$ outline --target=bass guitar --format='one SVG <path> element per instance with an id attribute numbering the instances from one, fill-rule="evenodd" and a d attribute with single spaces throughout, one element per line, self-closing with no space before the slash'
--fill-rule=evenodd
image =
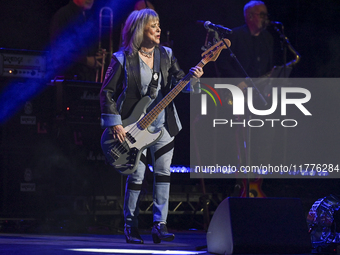
<path id="1" fill-rule="evenodd" d="M 138 165 L 142 152 L 160 139 L 163 133 L 162 129 L 158 131 L 154 132 L 149 131 L 148 128 L 154 120 L 155 120 L 162 110 L 166 108 L 190 81 L 191 75 L 187 74 L 150 112 L 146 114 L 146 110 L 151 102 L 151 98 L 148 96 L 144 96 L 137 104 L 129 117 L 121 122 L 126 132 L 126 139 L 122 144 L 117 139 L 113 139 L 112 128 L 106 128 L 103 133 L 101 139 L 101 146 L 108 163 L 116 170 L 122 174 L 130 174 L 134 172 Z M 202 58 L 200 62 L 196 65 L 201 67 L 205 66 L 208 62 L 216 60 L 223 49 L 230 47 L 231 43 L 228 39 L 223 39 L 201 54 Z"/>

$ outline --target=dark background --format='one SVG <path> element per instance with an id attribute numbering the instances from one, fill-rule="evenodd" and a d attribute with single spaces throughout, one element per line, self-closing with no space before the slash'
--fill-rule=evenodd
<path id="1" fill-rule="evenodd" d="M 93 135 L 100 136 L 101 129 L 96 125 L 71 125 L 56 121 L 55 111 L 56 105 L 54 88 L 47 87 L 36 97 L 34 102 L 38 107 L 44 105 L 39 113 L 47 130 L 47 135 L 36 134 L 35 130 L 22 130 L 17 121 L 25 101 L 23 100 L 15 115 L 2 125 L 1 152 L 2 197 L 8 209 L 12 207 L 8 204 L 13 198 L 8 195 L 21 177 L 22 169 L 29 167 L 36 169 L 35 177 L 36 183 L 42 183 L 39 187 L 39 200 L 46 201 L 50 196 L 61 195 L 81 195 L 92 194 L 94 185 L 90 180 L 98 180 L 97 172 L 93 173 L 93 169 L 102 169 L 104 163 L 100 160 L 84 165 L 73 158 L 79 157 L 79 147 L 72 145 L 74 133 L 85 134 L 84 140 L 88 150 L 97 142 Z M 308 77 L 331 78 L 340 76 L 339 23 L 340 2 L 333 0 L 267 0 L 266 3 L 271 20 L 283 22 L 284 31 L 293 46 L 301 54 L 301 60 L 293 69 L 291 77 Z M 182 0 L 155 0 L 151 2 L 160 16 L 162 32 L 161 40 L 166 42 L 166 31 L 170 32 L 174 52 L 182 68 L 186 72 L 200 61 L 202 52 L 201 47 L 205 44 L 206 31 L 202 25 L 197 24 L 197 20 L 209 21 L 232 28 L 243 24 L 243 5 L 249 1 L 233 0 L 188 1 Z M 339 87 L 324 89 L 321 84 L 311 88 L 312 100 L 308 107 L 316 118 L 303 121 L 295 134 L 287 137 L 287 159 L 303 163 L 326 163 L 339 164 L 338 156 L 339 146 L 339 123 L 338 104 Z M 54 13 L 61 7 L 67 4 L 68 0 L 15 0 L 0 2 L 0 47 L 49 52 L 49 24 Z M 338 179 L 328 180 L 286 180 L 264 180 L 263 189 L 268 196 L 289 196 L 302 198 L 307 208 L 317 199 L 332 193 L 339 194 Z M 173 164 L 178 165 L 189 165 L 189 96 L 181 93 L 175 100 L 184 128 L 177 138 Z M 104 6 L 110 6 L 114 13 L 114 51 L 118 50 L 121 23 L 133 9 L 135 1 L 111 1 L 97 0 L 92 10 L 93 17 L 98 17 L 100 9 Z M 283 65 L 283 53 L 278 35 L 271 27 L 267 28 L 274 36 L 276 46 L 275 65 Z M 120 177 L 112 173 L 108 174 L 109 169 L 102 175 L 105 183 L 113 177 L 116 189 L 109 188 L 111 193 L 120 194 Z M 233 181 L 216 180 L 214 184 L 229 195 L 226 190 L 232 189 Z M 214 66 L 211 62 L 205 69 L 205 76 L 214 77 Z M 179 183 L 187 184 L 189 177 L 185 174 L 185 178 L 179 177 Z M 10 81 L 1 79 L 1 89 L 5 88 Z M 288 51 L 286 60 L 290 61 L 295 57 Z M 48 210 L 56 205 L 46 203 L 44 208 Z M 18 93 L 23 96 L 28 88 L 24 87 Z M 31 204 L 31 213 L 37 208 Z M 85 158 L 89 152 L 85 150 Z M 17 212 L 22 209 L 13 208 Z M 34 99 L 31 95 L 27 100 Z M 101 194 L 105 191 L 96 190 Z M 38 204 L 37 198 L 32 199 Z"/>
<path id="2" fill-rule="evenodd" d="M 338 72 L 336 66 L 339 55 L 336 45 L 339 40 L 339 21 L 338 14 L 340 7 L 337 1 L 328 0 L 324 1 L 291 0 L 265 1 L 271 20 L 283 22 L 285 29 L 285 33 L 293 45 L 302 56 L 301 65 L 296 67 L 293 74 L 297 77 L 338 77 Z M 186 70 L 200 60 L 201 47 L 204 43 L 206 32 L 202 25 L 196 24 L 197 20 L 210 21 L 216 24 L 221 24 L 227 27 L 232 28 L 243 24 L 243 6 L 247 1 L 238 1 L 234 0 L 226 1 L 219 0 L 207 1 L 165 1 L 155 0 L 151 2 L 161 17 L 162 41 L 166 41 L 166 31 L 170 31 L 170 38 L 173 42 L 173 47 L 183 69 Z M 10 2 L 2 1 L 0 6 L 1 22 L 1 47 L 18 49 L 37 50 L 49 50 L 49 26 L 52 15 L 61 7 L 67 4 L 68 0 L 58 1 L 41 0 L 29 1 L 16 0 Z M 114 15 L 114 27 L 117 31 L 113 39 L 117 51 L 118 47 L 120 26 L 133 8 L 135 1 L 118 1 L 96 0 L 92 11 L 94 15 L 99 15 L 100 8 L 104 6 L 112 7 Z"/>

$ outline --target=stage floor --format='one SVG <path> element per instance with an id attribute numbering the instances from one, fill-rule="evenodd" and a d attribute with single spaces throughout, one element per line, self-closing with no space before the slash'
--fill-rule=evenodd
<path id="1" fill-rule="evenodd" d="M 38 254 L 59 255 L 73 255 L 128 254 L 208 254 L 206 247 L 206 235 L 204 231 L 175 232 L 176 236 L 174 241 L 170 242 L 163 242 L 159 244 L 154 244 L 150 233 L 145 231 L 140 234 L 144 240 L 144 244 L 140 245 L 126 243 L 124 234 L 106 235 L 73 235 L 69 234 L 67 235 L 51 234 L 47 235 L 39 234 L 16 234 L 0 233 L 0 254 L 13 255 L 34 255 Z"/>

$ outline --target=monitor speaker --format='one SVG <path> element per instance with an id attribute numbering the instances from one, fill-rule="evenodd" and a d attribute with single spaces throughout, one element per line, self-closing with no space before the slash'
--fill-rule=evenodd
<path id="1" fill-rule="evenodd" d="M 207 234 L 207 244 L 208 252 L 219 254 L 250 254 L 259 253 L 266 254 L 270 253 L 287 254 L 299 254 L 311 252 L 311 240 L 308 231 L 306 219 L 301 201 L 294 198 L 245 198 L 231 197 L 225 199 L 217 208 L 210 223 Z"/>

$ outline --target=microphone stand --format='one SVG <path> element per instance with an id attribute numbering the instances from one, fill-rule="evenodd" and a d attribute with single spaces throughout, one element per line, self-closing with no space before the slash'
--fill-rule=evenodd
<path id="1" fill-rule="evenodd" d="M 284 31 L 284 25 L 281 23 L 280 23 L 274 22 L 276 23 L 272 23 L 274 28 L 277 32 L 278 33 L 281 40 L 281 48 L 283 51 L 283 77 L 286 78 L 287 76 L 287 48 L 290 44 L 290 43 L 287 37 L 285 36 Z M 283 133 L 284 138 L 284 142 L 283 149 L 284 150 L 283 155 L 283 160 L 284 164 L 286 164 L 287 156 L 287 138 L 288 134 L 287 133 L 287 129 L 284 129 L 284 135 Z M 281 31 L 276 25 L 276 24 L 280 24 L 281 28 Z"/>
<path id="2" fill-rule="evenodd" d="M 230 52 L 230 56 L 235 60 L 237 64 L 241 69 L 245 76 L 247 81 L 250 83 L 257 93 L 264 106 L 268 104 L 264 97 L 258 88 L 253 81 L 249 76 L 244 68 L 237 58 L 236 56 L 231 49 L 223 39 L 224 39 L 226 32 L 218 31 L 220 37 L 229 51 Z M 251 130 L 249 126 L 246 126 L 246 152 L 247 150 L 246 159 L 246 165 L 250 167 L 251 165 L 251 156 L 250 158 L 251 152 Z M 249 174 L 247 174 L 245 189 L 246 193 L 246 197 L 249 197 Z M 247 123 L 251 118 L 250 112 L 247 106 L 246 109 L 246 117 Z"/>

